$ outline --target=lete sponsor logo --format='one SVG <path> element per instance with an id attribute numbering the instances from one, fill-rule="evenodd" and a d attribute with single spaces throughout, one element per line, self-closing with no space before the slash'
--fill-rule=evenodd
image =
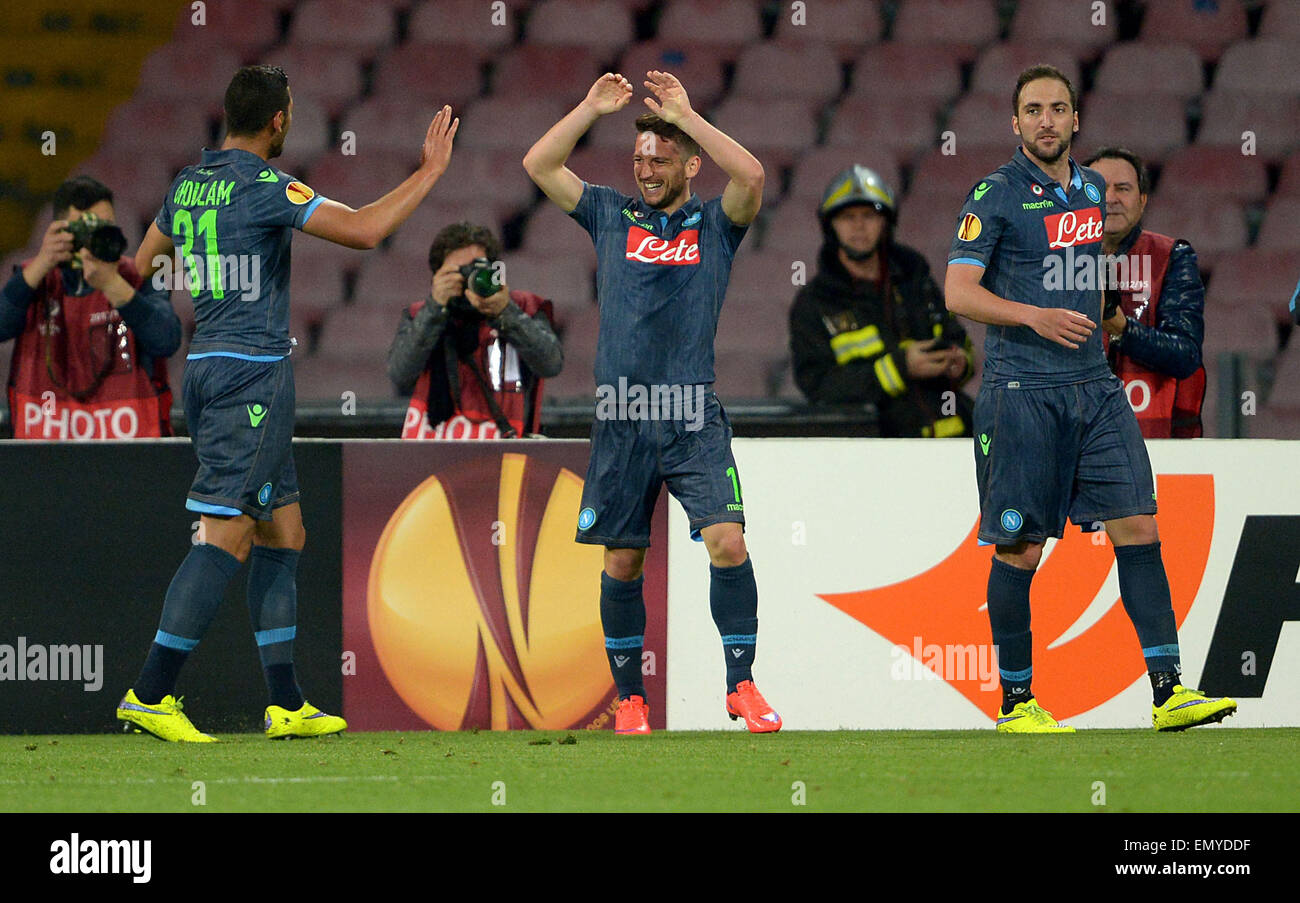
<path id="1" fill-rule="evenodd" d="M 1045 217 L 1044 222 L 1050 249 L 1058 249 L 1083 244 L 1090 244 L 1100 242 L 1103 234 L 1103 220 L 1097 207 L 1079 211 L 1070 211 Z"/>
<path id="2" fill-rule="evenodd" d="M 653 264 L 672 265 L 694 265 L 699 263 L 699 234 L 697 229 L 685 229 L 673 240 L 658 238 L 646 230 L 635 226 L 628 228 L 626 251 L 626 259 Z"/>
<path id="3" fill-rule="evenodd" d="M 1033 641 L 1034 689 L 1058 718 L 1068 718 L 1099 706 L 1141 679 L 1146 669 L 1133 628 L 1117 594 L 1099 615 L 1089 612 L 1116 564 L 1111 548 L 1094 543 L 1092 535 L 1069 529 L 1038 569 L 1033 582 Z M 934 644 L 945 649 L 992 642 L 983 589 L 988 580 L 990 549 L 976 545 L 978 522 L 964 541 L 945 560 L 921 574 L 885 587 L 818 596 L 900 647 Z M 1211 474 L 1159 475 L 1160 529 L 1176 623 L 1182 626 L 1200 587 L 1210 552 L 1214 519 L 1214 478 Z M 984 684 L 976 668 L 962 674 L 935 672 L 991 719 L 996 718 L 1002 697 L 996 685 Z M 939 662 L 923 661 L 923 665 L 935 671 Z M 957 593 L 954 587 L 970 587 Z"/>

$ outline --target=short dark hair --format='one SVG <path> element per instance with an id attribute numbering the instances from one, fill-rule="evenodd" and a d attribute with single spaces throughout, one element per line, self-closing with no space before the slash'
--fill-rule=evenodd
<path id="1" fill-rule="evenodd" d="M 443 264 L 446 258 L 451 252 L 473 245 L 483 245 L 489 259 L 496 260 L 501 257 L 501 247 L 499 241 L 490 229 L 467 222 L 461 222 L 444 227 L 435 237 L 429 251 L 429 263 L 431 271 L 436 272 Z"/>
<path id="2" fill-rule="evenodd" d="M 635 125 L 638 134 L 648 131 L 662 138 L 674 142 L 682 152 L 685 159 L 700 155 L 701 151 L 697 142 L 676 125 L 669 123 L 653 113 L 644 113 L 637 117 Z"/>
<path id="3" fill-rule="evenodd" d="M 88 175 L 78 175 L 67 179 L 56 188 L 52 198 L 54 218 L 62 219 L 72 206 L 83 211 L 102 201 L 113 202 L 113 193 L 108 187 L 98 180 Z"/>
<path id="4" fill-rule="evenodd" d="M 1013 115 L 1019 117 L 1019 97 L 1024 86 L 1031 81 L 1044 78 L 1053 78 L 1062 82 L 1067 88 L 1072 109 L 1078 111 L 1078 95 L 1076 89 L 1064 73 L 1056 67 L 1046 64 L 1039 64 L 1028 68 L 1020 73 L 1013 94 Z"/>
<path id="5" fill-rule="evenodd" d="M 1139 192 L 1144 195 L 1150 195 L 1150 174 L 1142 158 L 1134 152 L 1124 147 L 1112 146 L 1106 146 L 1096 151 L 1084 162 L 1084 166 L 1090 166 L 1099 159 L 1119 159 L 1128 162 L 1133 168 L 1137 175 Z"/>
<path id="6" fill-rule="evenodd" d="M 278 112 L 287 111 L 290 101 L 287 75 L 281 67 L 263 65 L 253 65 L 239 69 L 229 84 L 224 97 L 224 107 L 228 135 L 248 136 L 258 134 Z"/>

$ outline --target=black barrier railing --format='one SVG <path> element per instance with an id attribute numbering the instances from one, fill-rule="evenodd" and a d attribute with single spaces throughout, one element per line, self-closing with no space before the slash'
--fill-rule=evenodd
<path id="1" fill-rule="evenodd" d="M 736 436 L 744 437 L 879 437 L 877 409 L 870 405 L 812 406 L 764 400 L 727 402 L 726 410 Z M 400 435 L 406 408 L 406 402 L 393 401 L 344 407 L 335 402 L 301 402 L 297 405 L 295 435 L 304 438 L 396 438 Z M 562 401 L 547 403 L 543 408 L 542 433 L 550 438 L 588 438 L 595 414 L 594 402 Z M 183 410 L 178 407 L 172 410 L 172 422 L 177 436 L 188 436 Z M 4 410 L 0 417 L 0 436 L 12 437 L 8 410 Z"/>

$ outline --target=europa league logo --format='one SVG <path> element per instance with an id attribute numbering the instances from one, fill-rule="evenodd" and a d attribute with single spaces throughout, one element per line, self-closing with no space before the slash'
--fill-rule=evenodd
<path id="1" fill-rule="evenodd" d="M 523 454 L 505 453 L 498 459 L 488 456 L 446 468 L 417 486 L 396 510 L 381 535 L 371 564 L 367 606 L 371 636 L 384 673 L 405 704 L 436 729 L 507 728 L 564 729 L 580 725 L 603 707 L 613 693 L 599 618 L 599 578 L 604 550 L 574 542 L 574 529 L 583 480 L 564 467 L 544 478 L 538 465 Z"/>

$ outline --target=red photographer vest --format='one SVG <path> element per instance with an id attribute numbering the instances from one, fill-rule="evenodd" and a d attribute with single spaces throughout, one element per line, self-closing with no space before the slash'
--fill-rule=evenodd
<path id="1" fill-rule="evenodd" d="M 1199 368 L 1192 376 L 1182 380 L 1148 369 L 1124 354 L 1122 346 L 1114 353 L 1109 353 L 1109 336 L 1107 336 L 1108 352 L 1114 369 L 1123 384 L 1144 438 L 1189 438 L 1202 436 L 1201 412 L 1206 386 L 1205 368 Z M 1120 288 L 1121 306 L 1124 314 L 1153 329 L 1157 323 L 1157 309 L 1175 238 L 1144 230 L 1128 251 L 1129 260 L 1135 263 L 1129 267 L 1128 283 Z M 1151 260 L 1149 294 L 1145 302 L 1139 295 L 1142 288 L 1141 270 L 1136 261 Z"/>
<path id="2" fill-rule="evenodd" d="M 142 365 L 136 338 L 101 291 L 82 296 L 65 296 L 61 270 L 56 266 L 45 278 L 28 310 L 24 331 L 16 338 L 7 392 L 15 439 L 86 440 L 171 436 L 170 411 L 172 396 L 168 383 L 165 359 L 153 358 L 154 376 Z M 117 271 L 137 290 L 143 282 L 130 260 L 121 260 Z"/>
<path id="3" fill-rule="evenodd" d="M 460 397 L 452 397 L 456 413 L 437 425 L 428 422 L 428 400 L 432 368 L 445 366 L 438 343 L 429 363 L 419 376 L 405 416 L 401 435 L 402 439 L 503 439 L 474 369 L 463 359 L 456 364 Z M 472 357 L 503 415 L 520 437 L 537 432 L 540 424 L 541 378 L 534 378 L 530 394 L 524 378 L 524 367 L 515 349 L 500 339 L 498 332 L 485 319 L 479 324 L 478 344 Z M 526 315 L 535 316 L 540 310 L 549 322 L 553 320 L 551 303 L 532 293 L 512 290 L 509 297 Z M 409 312 L 413 318 L 425 302 L 410 305 Z"/>

